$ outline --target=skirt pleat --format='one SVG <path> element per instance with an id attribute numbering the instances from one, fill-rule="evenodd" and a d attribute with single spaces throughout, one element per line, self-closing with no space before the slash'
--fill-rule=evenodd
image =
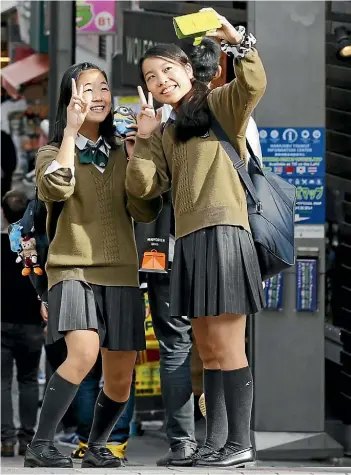
<path id="1" fill-rule="evenodd" d="M 74 280 L 59 282 L 50 289 L 48 301 L 49 309 L 49 315 L 47 331 L 47 344 L 51 344 L 64 336 L 69 331 L 95 329 L 99 335 L 101 347 L 116 351 L 140 351 L 145 349 L 144 310 L 142 295 L 138 287 L 116 287 L 96 285 Z"/>
<path id="2" fill-rule="evenodd" d="M 204 316 L 215 316 L 227 313 L 234 314 L 253 314 L 259 312 L 265 305 L 265 300 L 263 287 L 256 250 L 250 233 L 240 227 L 232 226 L 214 226 L 197 231 L 177 240 L 175 247 L 175 251 L 171 277 L 171 300 L 170 311 L 173 316 L 186 316 L 193 318 Z"/>

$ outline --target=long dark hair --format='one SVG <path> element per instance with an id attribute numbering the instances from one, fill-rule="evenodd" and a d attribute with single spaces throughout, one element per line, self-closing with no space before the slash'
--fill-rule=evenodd
<path id="1" fill-rule="evenodd" d="M 78 63 L 80 64 L 73 65 L 66 70 L 62 78 L 60 88 L 60 92 L 57 109 L 53 133 L 49 141 L 51 143 L 61 144 L 63 138 L 64 130 L 66 126 L 67 108 L 72 96 L 72 79 L 78 80 L 78 78 L 81 72 L 94 69 L 100 71 L 104 76 L 107 82 L 108 82 L 106 73 L 99 67 L 90 62 Z M 99 133 L 113 149 L 116 145 L 114 135 L 113 116 L 112 109 L 103 122 L 99 126 Z"/>
<path id="2" fill-rule="evenodd" d="M 177 111 L 177 117 L 175 123 L 175 133 L 178 140 L 184 142 L 194 137 L 200 137 L 207 133 L 211 124 L 211 116 L 207 101 L 207 97 L 209 90 L 206 84 L 193 78 L 192 83 L 192 87 L 188 94 L 184 96 Z M 192 65 L 185 52 L 175 44 L 170 44 L 160 43 L 148 49 L 140 60 L 139 67 L 141 77 L 145 84 L 145 81 L 142 70 L 143 63 L 147 58 L 156 57 L 166 58 L 185 67 L 187 64 Z"/>

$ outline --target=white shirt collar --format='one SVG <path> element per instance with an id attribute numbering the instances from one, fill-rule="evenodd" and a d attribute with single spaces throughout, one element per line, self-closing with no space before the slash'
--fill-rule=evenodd
<path id="1" fill-rule="evenodd" d="M 92 145 L 96 145 L 101 138 L 102 138 L 101 135 L 95 143 L 91 140 L 90 140 L 81 134 L 78 133 L 76 139 L 76 145 L 79 150 L 83 150 L 86 146 L 88 142 Z M 111 147 L 108 143 L 104 140 L 99 148 L 108 158 Z"/>
<path id="2" fill-rule="evenodd" d="M 177 114 L 175 110 L 173 108 L 172 110 L 169 117 L 172 121 L 175 121 L 177 117 Z"/>

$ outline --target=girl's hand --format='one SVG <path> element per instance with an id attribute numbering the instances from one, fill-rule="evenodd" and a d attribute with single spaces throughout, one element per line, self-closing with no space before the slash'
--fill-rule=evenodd
<path id="1" fill-rule="evenodd" d="M 242 36 L 227 19 L 223 16 L 217 13 L 214 9 L 210 8 L 206 8 L 199 10 L 201 11 L 210 10 L 215 11 L 219 20 L 223 26 L 214 32 L 210 32 L 206 33 L 206 36 L 214 37 L 222 39 L 226 41 L 230 44 L 235 45 L 240 43 L 242 39 Z"/>
<path id="2" fill-rule="evenodd" d="M 127 127 L 131 129 L 135 129 L 127 133 L 124 140 L 126 148 L 128 159 L 134 158 L 133 157 L 134 147 L 138 129 L 138 125 L 136 124 L 131 124 L 127 126 Z"/>
<path id="3" fill-rule="evenodd" d="M 72 96 L 69 104 L 67 108 L 67 122 L 66 129 L 67 129 L 75 133 L 77 133 L 84 122 L 90 108 L 91 101 L 90 99 L 88 103 L 83 97 L 83 86 L 81 85 L 79 89 L 79 94 L 77 91 L 76 81 L 72 78 Z"/>
<path id="4" fill-rule="evenodd" d="M 148 102 L 142 89 L 139 85 L 138 88 L 138 93 L 140 98 L 141 110 L 137 116 L 137 123 L 138 129 L 137 136 L 144 138 L 150 137 L 160 124 L 162 116 L 162 110 L 160 109 L 155 113 L 152 94 L 149 91 L 148 96 Z"/>

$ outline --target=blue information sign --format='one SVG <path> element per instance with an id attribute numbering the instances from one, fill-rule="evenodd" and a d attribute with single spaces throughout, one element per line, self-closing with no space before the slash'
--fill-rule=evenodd
<path id="1" fill-rule="evenodd" d="M 295 185 L 297 190 L 297 195 L 295 219 L 296 222 L 304 222 L 307 224 L 324 224 L 325 220 L 325 193 L 324 178 L 287 178 L 287 181 Z"/>
<path id="2" fill-rule="evenodd" d="M 265 281 L 265 290 L 266 304 L 266 309 L 271 310 L 279 310 L 282 308 L 283 292 L 283 278 L 284 274 L 280 272 L 279 274 Z"/>
<path id="3" fill-rule="evenodd" d="M 277 127 L 275 128 L 260 128 L 259 132 L 264 166 L 266 170 L 272 171 L 286 179 L 297 186 L 297 203 L 295 221 L 307 224 L 325 224 L 325 190 L 324 186 L 325 168 L 325 128 L 307 127 L 285 128 Z"/>
<path id="4" fill-rule="evenodd" d="M 296 262 L 296 309 L 300 312 L 313 312 L 317 311 L 317 259 L 298 259 Z"/>

